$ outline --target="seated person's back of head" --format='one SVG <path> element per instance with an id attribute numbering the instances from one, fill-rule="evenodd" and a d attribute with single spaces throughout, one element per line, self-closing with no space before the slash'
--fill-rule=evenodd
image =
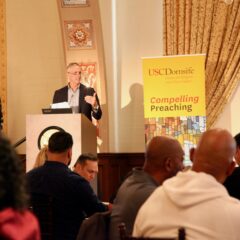
<path id="1" fill-rule="evenodd" d="M 16 153 L 12 147 L 9 141 L 0 134 L 0 201 L 0 239 L 30 240 L 28 239 L 36 240 L 40 239 L 40 235 L 38 223 L 36 219 L 28 209 L 28 195 L 26 191 L 25 182 L 25 178 L 21 162 Z"/>
<path id="2" fill-rule="evenodd" d="M 135 221 L 133 235 L 139 237 L 139 236 L 150 237 L 176 237 L 178 228 L 183 226 L 186 230 L 186 235 L 188 240 L 197 239 L 207 240 L 212 239 L 227 239 L 229 240 L 238 239 L 240 215 L 240 202 L 230 197 L 222 184 L 228 175 L 230 175 L 234 168 L 233 156 L 236 148 L 234 140 L 228 131 L 221 129 L 212 129 L 205 132 L 201 137 L 198 143 L 197 148 L 192 150 L 190 155 L 193 162 L 192 170 L 184 172 L 180 172 L 174 177 L 164 182 L 162 186 L 157 188 L 140 209 Z"/>
<path id="3" fill-rule="evenodd" d="M 43 165 L 47 159 L 47 152 L 48 146 L 46 145 L 42 147 L 38 153 L 34 164 L 33 168 L 35 168 L 39 167 Z"/>
<path id="4" fill-rule="evenodd" d="M 112 210 L 110 228 L 110 239 L 119 239 L 118 226 L 123 221 L 126 225 L 127 234 L 131 234 L 132 232 L 134 221 L 139 208 L 157 187 L 163 183 L 167 179 L 175 175 L 180 170 L 183 168 L 183 160 L 184 152 L 179 142 L 175 139 L 163 136 L 159 136 L 153 138 L 149 143 L 146 150 L 146 157 L 143 169 L 138 168 L 134 168 L 131 175 L 126 179 L 120 187 L 115 198 Z"/>
<path id="5" fill-rule="evenodd" d="M 86 180 L 74 173 L 68 168 L 72 158 L 72 149 L 73 143 L 72 136 L 66 132 L 56 132 L 49 138 L 47 154 L 48 159 L 43 166 L 32 170 L 27 174 L 30 190 L 32 195 L 37 194 L 44 194 L 53 196 L 54 230 L 54 239 L 62 240 L 75 239 L 82 221 L 86 217 L 96 212 L 99 212 L 107 210 L 105 206 L 99 201 L 89 184 Z"/>

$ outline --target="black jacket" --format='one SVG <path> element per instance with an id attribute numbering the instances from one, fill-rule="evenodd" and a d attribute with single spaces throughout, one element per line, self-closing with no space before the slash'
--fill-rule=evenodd
<path id="1" fill-rule="evenodd" d="M 90 185 L 84 178 L 73 172 L 65 165 L 59 162 L 50 161 L 46 161 L 44 165 L 38 168 L 32 170 L 27 173 L 27 179 L 30 195 L 39 194 L 51 195 L 54 200 L 53 209 L 54 214 L 53 218 L 54 220 L 53 224 L 54 240 L 75 240 L 77 236 L 80 226 L 85 217 L 88 217 L 97 212 L 102 212 L 107 210 L 107 207 L 99 201 Z"/>
<path id="2" fill-rule="evenodd" d="M 86 85 L 80 84 L 79 104 L 79 113 L 83 113 L 91 122 L 91 116 L 98 120 L 101 118 L 102 114 L 101 107 L 100 109 L 100 104 L 99 100 L 97 96 L 96 97 L 98 104 L 99 107 L 97 111 L 93 111 L 92 108 L 93 107 L 84 100 L 85 96 L 89 95 L 92 96 L 95 92 L 93 88 L 88 87 L 84 86 Z M 53 103 L 68 102 L 68 86 L 66 86 L 62 88 L 55 91 L 53 99 Z"/>

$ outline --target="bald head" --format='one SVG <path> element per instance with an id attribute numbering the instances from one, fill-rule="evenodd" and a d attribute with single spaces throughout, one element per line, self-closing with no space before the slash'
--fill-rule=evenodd
<path id="1" fill-rule="evenodd" d="M 233 159 L 236 149 L 236 144 L 231 134 L 227 130 L 221 129 L 212 129 L 205 132 L 201 137 L 197 146 L 192 155 L 193 165 L 192 170 L 199 172 L 204 172 L 210 174 L 216 178 L 219 182 L 223 182 L 228 175 L 230 175 L 234 167 Z"/>
<path id="2" fill-rule="evenodd" d="M 158 136 L 153 138 L 149 143 L 146 150 L 146 157 L 144 166 L 144 170 L 148 172 L 151 175 L 157 177 L 160 184 L 167 178 L 174 176 L 177 172 L 183 168 L 183 159 L 184 153 L 182 148 L 179 142 L 175 139 L 165 136 Z"/>

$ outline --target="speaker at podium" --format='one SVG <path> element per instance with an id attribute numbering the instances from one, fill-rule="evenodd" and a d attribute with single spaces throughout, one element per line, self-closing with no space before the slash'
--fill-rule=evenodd
<path id="1" fill-rule="evenodd" d="M 63 130 L 71 134 L 73 138 L 72 160 L 69 167 L 72 168 L 80 154 L 84 153 L 88 153 L 97 154 L 97 146 L 96 127 L 89 120 L 85 115 L 81 114 L 61 114 L 58 113 L 54 114 L 45 114 L 27 115 L 26 118 L 26 172 L 32 169 L 34 165 L 36 157 L 39 151 L 43 145 L 48 143 L 48 139 L 54 132 Z M 97 195 L 97 177 L 91 182 L 92 187 Z"/>

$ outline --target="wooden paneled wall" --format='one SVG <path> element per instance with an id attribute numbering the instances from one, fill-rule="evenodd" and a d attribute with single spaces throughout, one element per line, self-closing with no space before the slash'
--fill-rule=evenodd
<path id="1" fill-rule="evenodd" d="M 100 153 L 99 155 L 98 153 L 99 163 L 98 186 L 98 190 L 99 198 L 103 201 L 108 201 L 112 199 L 116 193 L 117 190 L 121 183 L 134 166 L 142 166 L 144 161 L 144 153 Z"/>

